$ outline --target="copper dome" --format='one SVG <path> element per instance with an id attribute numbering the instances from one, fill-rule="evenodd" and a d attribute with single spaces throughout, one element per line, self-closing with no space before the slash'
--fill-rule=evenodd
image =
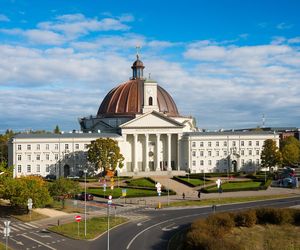
<path id="1" fill-rule="evenodd" d="M 144 83 L 144 79 L 132 79 L 120 85 L 113 89 L 106 95 L 99 108 L 97 115 L 103 117 L 123 117 L 128 116 L 133 117 L 137 114 L 142 114 L 142 110 L 144 101 L 143 89 Z M 171 117 L 178 117 L 179 115 L 176 105 L 171 96 L 161 87 L 157 84 L 157 100 L 159 111 Z"/>

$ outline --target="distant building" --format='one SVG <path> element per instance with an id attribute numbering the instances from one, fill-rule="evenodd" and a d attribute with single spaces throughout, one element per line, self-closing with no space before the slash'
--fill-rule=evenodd
<path id="1" fill-rule="evenodd" d="M 109 137 L 117 140 L 118 144 L 125 159 L 123 168 L 118 170 L 121 175 L 143 175 L 182 174 L 187 171 L 195 173 L 204 172 L 220 172 L 245 170 L 246 168 L 250 170 L 258 168 L 260 163 L 260 155 L 264 140 L 269 139 L 275 139 L 278 145 L 279 138 L 277 134 L 266 132 L 222 132 L 218 133 L 198 132 L 194 118 L 180 115 L 176 105 L 170 94 L 159 85 L 152 78 L 144 79 L 143 74 L 144 66 L 138 56 L 132 67 L 132 78 L 111 90 L 102 101 L 96 116 L 85 117 L 79 120 L 81 127 L 81 133 L 57 134 L 20 134 L 13 137 L 9 145 L 9 164 L 15 166 L 14 176 L 37 174 L 44 176 L 51 174 L 58 176 L 80 175 L 83 169 L 87 167 L 86 155 L 87 145 L 93 140 L 104 137 Z"/>

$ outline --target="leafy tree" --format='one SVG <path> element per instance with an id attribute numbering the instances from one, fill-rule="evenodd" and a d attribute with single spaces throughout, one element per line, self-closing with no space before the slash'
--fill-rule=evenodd
<path id="1" fill-rule="evenodd" d="M 23 208 L 27 208 L 27 202 L 29 198 L 32 198 L 34 207 L 43 207 L 51 202 L 51 198 L 48 191 L 47 186 L 43 179 L 41 177 L 33 176 L 28 176 L 22 177 L 16 179 L 10 178 L 12 179 L 5 179 L 4 184 L 2 198 L 10 200 L 11 205 Z"/>
<path id="2" fill-rule="evenodd" d="M 53 132 L 56 134 L 60 134 L 61 133 L 60 129 L 58 125 L 57 124 Z"/>
<path id="3" fill-rule="evenodd" d="M 282 161 L 282 157 L 281 153 L 276 145 L 276 143 L 275 141 L 271 139 L 267 139 L 264 143 L 263 148 L 261 155 L 261 166 L 267 168 L 273 167 L 277 165 L 281 165 Z"/>
<path id="4" fill-rule="evenodd" d="M 8 162 L 8 142 L 10 139 L 15 133 L 11 130 L 6 130 L 5 134 L 1 135 L 0 136 L 0 162 Z"/>
<path id="5" fill-rule="evenodd" d="M 300 162 L 300 142 L 295 137 L 291 136 L 286 138 L 282 141 L 280 146 L 283 159 L 283 164 L 286 165 L 298 165 L 296 164 Z"/>
<path id="6" fill-rule="evenodd" d="M 115 171 L 116 167 L 118 166 L 121 168 L 123 165 L 124 158 L 122 154 L 120 153 L 120 149 L 116 141 L 112 139 L 108 138 L 99 138 L 98 140 L 92 141 L 90 145 L 88 145 L 88 161 L 94 164 L 96 169 L 101 169 L 105 171 L 108 170 Z"/>
<path id="7" fill-rule="evenodd" d="M 49 183 L 49 189 L 48 187 L 51 196 L 57 198 L 62 201 L 62 205 L 63 209 L 65 205 L 65 199 L 68 198 L 72 197 L 72 196 L 80 191 L 80 188 L 79 183 L 72 180 L 63 178 L 59 178 L 53 182 Z"/>

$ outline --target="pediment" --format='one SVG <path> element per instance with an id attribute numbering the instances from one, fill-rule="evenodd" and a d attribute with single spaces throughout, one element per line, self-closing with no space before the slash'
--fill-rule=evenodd
<path id="1" fill-rule="evenodd" d="M 125 128 L 182 128 L 183 126 L 182 124 L 171 118 L 166 116 L 165 115 L 155 111 L 154 111 L 147 113 L 140 116 L 121 125 L 120 127 L 124 129 Z"/>

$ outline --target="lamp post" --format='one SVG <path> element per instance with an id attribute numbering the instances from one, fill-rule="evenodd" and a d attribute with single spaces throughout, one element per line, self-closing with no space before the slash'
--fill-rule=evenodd
<path id="1" fill-rule="evenodd" d="M 86 230 L 87 232 L 86 223 L 86 218 L 87 220 L 86 216 L 87 218 L 86 207 L 86 200 L 87 196 L 86 189 L 86 181 L 87 169 L 84 169 L 85 179 L 85 196 L 84 197 L 85 203 L 84 208 L 85 206 L 85 218 L 84 219 L 85 221 L 84 226 L 85 224 L 84 229 L 84 234 L 86 238 Z"/>

